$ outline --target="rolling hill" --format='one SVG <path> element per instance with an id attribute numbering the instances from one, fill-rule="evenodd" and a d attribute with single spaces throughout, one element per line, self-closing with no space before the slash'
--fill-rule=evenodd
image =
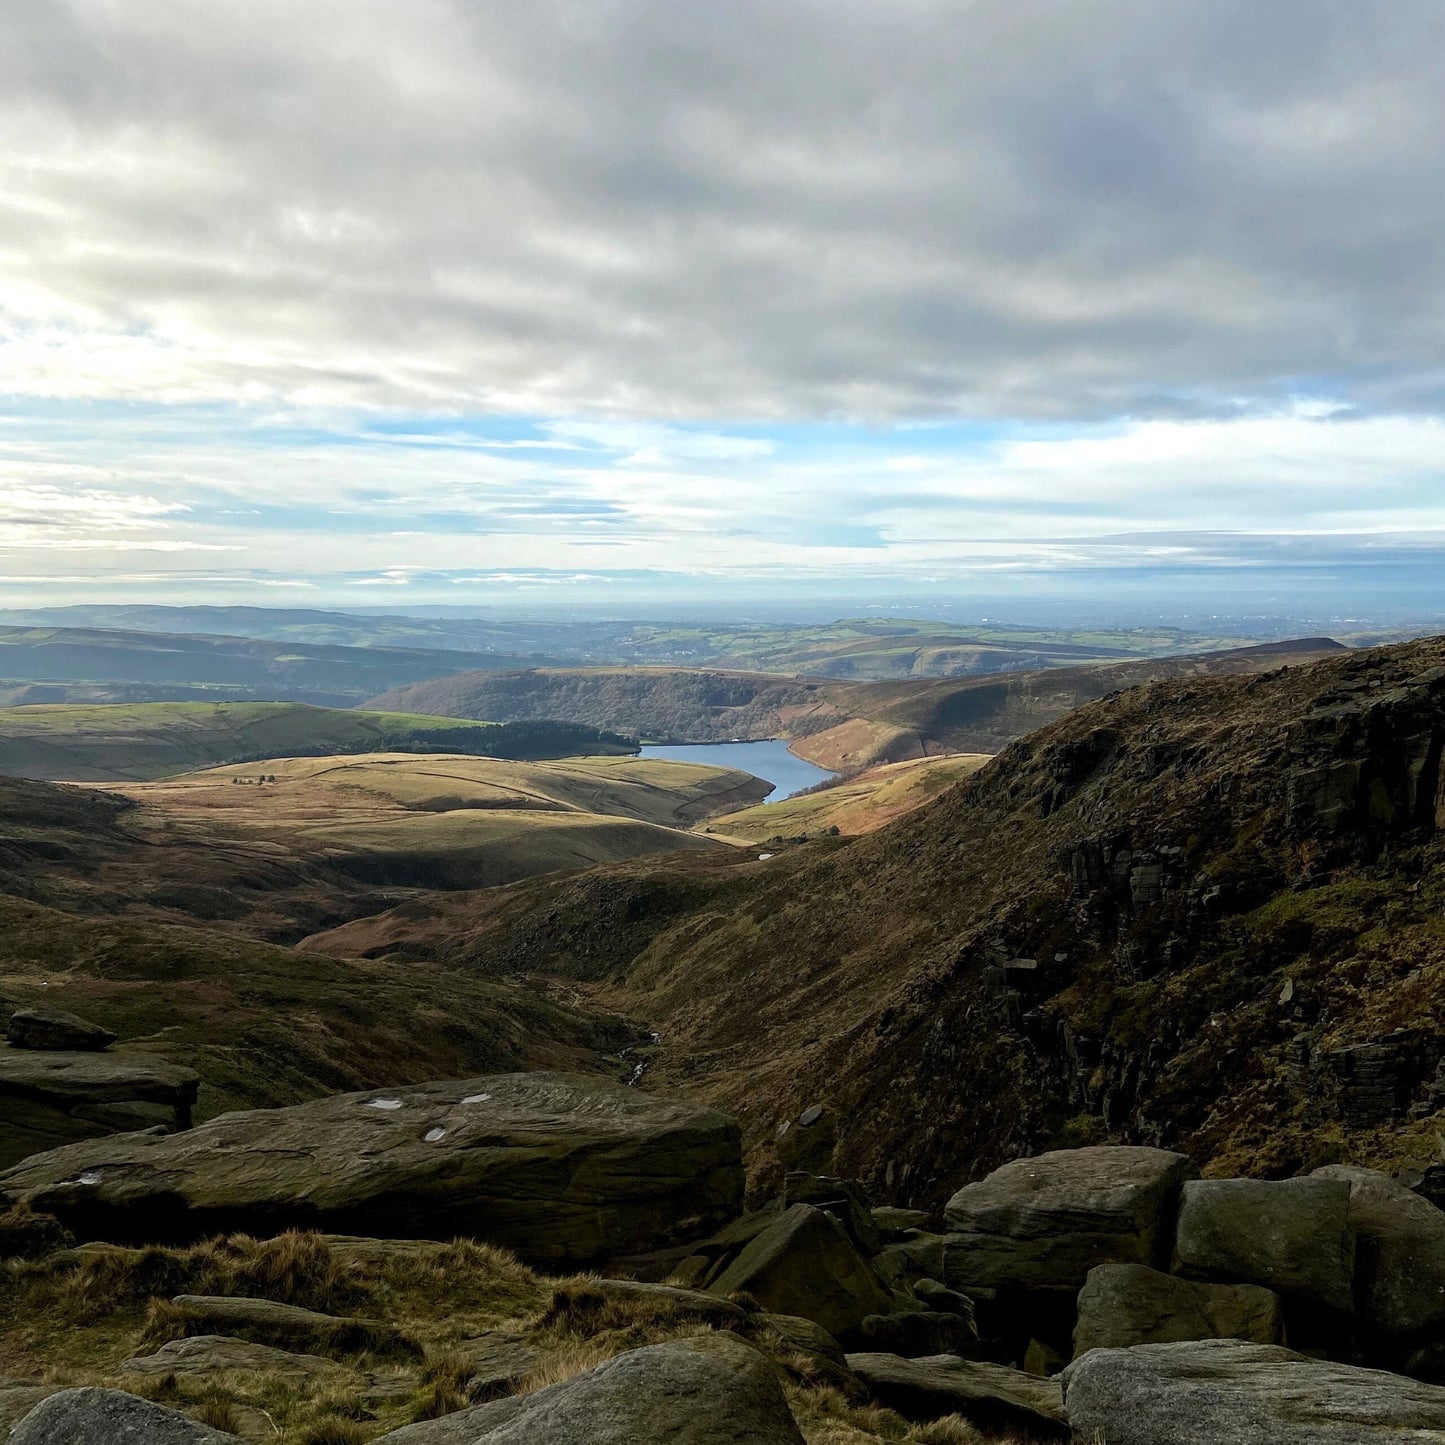
<path id="1" fill-rule="evenodd" d="M 691 824 L 724 809 L 759 800 L 767 786 L 742 772 L 624 756 L 523 762 L 462 755 L 373 753 L 357 756 L 270 759 L 146 783 L 112 785 L 107 791 L 0 779 L 0 891 L 78 913 L 126 912 L 175 924 L 191 921 L 285 942 L 349 918 L 379 911 L 418 890 L 488 887 L 544 873 L 673 853 L 695 853 L 730 860 L 737 850 L 689 831 Z"/>
<path id="2" fill-rule="evenodd" d="M 386 688 L 454 672 L 534 664 L 545 659 L 472 650 L 459 651 L 393 646 L 342 646 L 302 640 L 267 641 L 234 636 L 159 634 L 149 631 L 47 626 L 0 626 L 0 689 L 17 701 L 155 701 L 216 698 L 235 700 L 299 700 L 321 705 L 351 706 Z M 25 687 L 43 684 L 51 696 L 25 699 Z"/>
<path id="3" fill-rule="evenodd" d="M 699 742 L 780 737 L 793 740 L 793 752 L 834 772 L 855 773 L 878 764 L 943 753 L 996 752 L 1012 740 L 1106 694 L 1155 679 L 1259 672 L 1344 651 L 1340 643 L 1320 638 L 1184 656 L 973 677 L 891 682 L 854 682 L 701 669 L 635 668 L 553 669 L 460 674 L 388 691 L 372 701 L 372 706 L 467 718 L 512 719 L 551 717 L 617 729 L 656 741 Z"/>
<path id="4" fill-rule="evenodd" d="M 581 725 L 532 722 L 503 726 L 402 713 L 327 709 L 296 703 L 151 703 L 127 705 L 45 705 L 0 709 L 0 774 L 58 781 L 111 782 L 153 779 L 207 766 L 282 756 L 311 756 L 368 751 L 462 751 L 481 756 L 543 757 L 587 753 L 631 753 L 637 749 L 627 740 Z"/>

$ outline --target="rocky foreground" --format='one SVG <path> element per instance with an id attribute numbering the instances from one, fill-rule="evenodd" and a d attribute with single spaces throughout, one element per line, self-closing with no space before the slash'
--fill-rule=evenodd
<path id="1" fill-rule="evenodd" d="M 1 1174 L 0 1424 L 11 1445 L 195 1444 L 283 1438 L 307 1445 L 684 1442 L 701 1445 L 1071 1439 L 1117 1445 L 1274 1441 L 1296 1445 L 1445 1440 L 1445 1212 L 1395 1178 L 1336 1165 L 1291 1180 L 1205 1179 L 1184 1153 L 1129 1145 L 1060 1150 L 1013 1162 L 956 1191 L 941 1215 L 872 1204 L 859 1184 L 795 1168 L 766 1207 L 743 1213 L 740 1130 L 727 1116 L 580 1075 L 523 1074 L 419 1085 L 221 1117 L 189 1130 L 120 1133 L 34 1154 Z M 581 1265 L 592 1273 L 560 1277 L 535 1271 Z"/>

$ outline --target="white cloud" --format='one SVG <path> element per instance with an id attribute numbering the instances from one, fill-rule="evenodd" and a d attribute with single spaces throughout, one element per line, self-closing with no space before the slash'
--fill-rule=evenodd
<path id="1" fill-rule="evenodd" d="M 1434 410 L 1440 402 L 1444 200 L 1435 139 L 1445 125 L 1445 13 L 1429 0 L 1362 3 L 1106 0 L 915 0 L 905 5 L 623 0 L 585 12 L 561 0 L 509 7 L 450 0 L 260 0 L 224 8 L 198 0 L 10 0 L 0 11 L 0 372 L 25 395 L 642 417 L 1165 416 L 1273 408 L 1302 389 L 1371 410 Z M 639 467 L 680 453 L 634 447 Z"/>

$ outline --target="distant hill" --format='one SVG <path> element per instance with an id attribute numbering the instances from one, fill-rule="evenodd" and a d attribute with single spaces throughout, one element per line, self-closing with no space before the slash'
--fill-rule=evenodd
<path id="1" fill-rule="evenodd" d="M 610 659 L 614 640 L 631 629 L 632 624 L 566 617 L 553 619 L 433 617 L 248 606 L 112 604 L 83 604 L 52 608 L 0 609 L 0 625 L 116 630 L 165 635 L 225 636 L 287 643 L 308 647 L 350 647 L 463 652 L 472 655 L 499 655 L 502 665 L 519 661 L 578 660 L 601 654 Z"/>
<path id="2" fill-rule="evenodd" d="M 153 779 L 218 764 L 239 763 L 267 758 L 375 751 L 464 752 L 475 755 L 528 758 L 636 751 L 629 740 L 580 724 L 527 721 L 504 727 L 479 722 L 387 712 L 328 709 L 297 703 L 241 703 L 221 702 L 35 706 L 0 709 L 0 774 L 57 781 L 111 782 Z"/>
<path id="3" fill-rule="evenodd" d="M 384 689 L 448 673 L 532 663 L 539 659 L 472 651 L 324 645 L 319 643 L 262 641 L 240 637 L 44 626 L 0 628 L 0 693 L 7 702 L 181 700 L 186 697 L 268 701 L 293 700 L 336 706 L 351 706 Z M 52 690 L 49 696 L 26 694 L 32 684 L 45 684 Z M 68 689 L 64 697 L 53 695 L 57 686 Z"/>
<path id="4" fill-rule="evenodd" d="M 597 618 L 554 612 L 531 616 L 427 616 L 258 607 L 86 604 L 58 608 L 0 609 L 0 623 L 185 635 L 225 635 L 311 646 L 338 646 L 480 653 L 497 661 L 469 665 L 587 665 L 697 667 L 862 680 L 917 678 L 1005 672 L 1216 650 L 1249 643 L 1252 639 L 1226 635 L 1207 635 L 1170 627 L 1100 628 L 1049 628 L 897 618 L 859 618 L 797 623 L 700 623 Z"/>
<path id="5" fill-rule="evenodd" d="M 656 741 L 704 742 L 779 737 L 794 739 L 794 752 L 835 771 L 851 773 L 873 765 L 946 752 L 996 752 L 1010 741 L 1108 693 L 1154 679 L 1261 671 L 1346 650 L 1332 639 L 1316 638 L 1193 655 L 963 678 L 855 682 L 703 669 L 632 668 L 548 669 L 459 674 L 390 690 L 371 701 L 374 707 L 498 721 L 545 716 L 616 729 Z"/>

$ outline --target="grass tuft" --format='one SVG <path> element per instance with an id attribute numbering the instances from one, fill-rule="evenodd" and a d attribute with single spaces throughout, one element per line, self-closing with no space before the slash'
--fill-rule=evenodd
<path id="1" fill-rule="evenodd" d="M 241 1428 L 241 1420 L 234 1403 L 229 1397 L 217 1393 L 209 1395 L 200 1402 L 193 1412 L 195 1419 L 212 1429 L 231 1434 L 238 1434 Z"/>

